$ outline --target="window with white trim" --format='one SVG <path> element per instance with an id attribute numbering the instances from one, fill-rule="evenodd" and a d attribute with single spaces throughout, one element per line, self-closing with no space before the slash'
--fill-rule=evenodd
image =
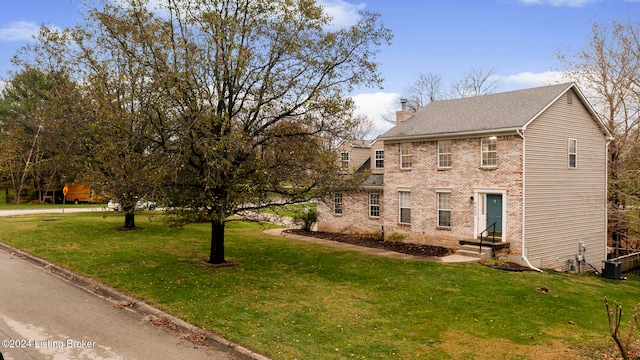
<path id="1" fill-rule="evenodd" d="M 375 168 L 378 169 L 384 168 L 384 150 L 376 150 L 375 153 Z"/>
<path id="2" fill-rule="evenodd" d="M 481 138 L 481 154 L 482 158 L 481 165 L 483 167 L 497 167 L 497 139 L 496 135 L 491 137 Z"/>
<path id="3" fill-rule="evenodd" d="M 437 147 L 438 157 L 438 168 L 450 168 L 452 163 L 451 158 L 451 140 L 446 140 L 444 141 L 438 141 Z"/>
<path id="4" fill-rule="evenodd" d="M 334 214 L 335 214 L 339 215 L 343 213 L 343 204 L 342 193 L 336 192 L 338 193 L 334 193 Z"/>
<path id="5" fill-rule="evenodd" d="M 380 216 L 380 194 L 378 193 L 369 193 L 369 215 L 370 217 L 374 217 L 376 218 Z"/>
<path id="6" fill-rule="evenodd" d="M 342 152 L 340 155 L 340 160 L 341 164 L 340 165 L 342 170 L 346 170 L 349 168 L 350 162 L 350 153 L 348 152 Z"/>
<path id="7" fill-rule="evenodd" d="M 577 168 L 577 139 L 570 138 L 569 140 L 568 138 L 568 167 L 571 168 Z"/>
<path id="8" fill-rule="evenodd" d="M 402 143 L 404 144 L 400 144 L 400 168 L 406 169 L 407 168 L 411 168 L 412 166 L 412 144 L 410 143 Z"/>
<path id="9" fill-rule="evenodd" d="M 402 224 L 411 224 L 411 191 L 398 191 L 399 199 L 399 222 Z"/>
<path id="10" fill-rule="evenodd" d="M 437 201 L 438 221 L 437 226 L 440 227 L 451 228 L 451 191 L 437 191 Z"/>

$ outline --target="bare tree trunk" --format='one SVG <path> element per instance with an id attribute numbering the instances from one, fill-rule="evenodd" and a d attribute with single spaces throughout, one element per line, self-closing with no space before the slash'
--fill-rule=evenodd
<path id="1" fill-rule="evenodd" d="M 224 232 L 225 222 L 217 219 L 211 219 L 211 237 L 210 256 L 209 263 L 214 264 L 225 264 L 224 249 Z"/>
<path id="2" fill-rule="evenodd" d="M 131 229 L 136 228 L 135 221 L 135 212 L 131 211 L 125 213 L 125 219 L 124 228 L 127 229 Z"/>
<path id="3" fill-rule="evenodd" d="M 29 169 L 32 157 L 37 144 L 38 137 L 39 137 L 42 126 L 39 126 L 30 149 L 28 157 L 25 163 L 24 169 L 19 183 L 18 185 L 17 194 L 13 194 L 16 202 L 16 206 L 20 204 L 20 197 L 22 189 L 28 173 L 29 173 Z"/>

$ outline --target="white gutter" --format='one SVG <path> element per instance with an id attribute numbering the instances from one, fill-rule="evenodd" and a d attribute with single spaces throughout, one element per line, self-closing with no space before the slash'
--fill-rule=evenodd
<path id="1" fill-rule="evenodd" d="M 614 137 L 610 136 L 606 143 L 605 150 L 605 175 L 604 173 L 605 181 L 605 190 L 604 194 L 605 194 L 604 220 L 605 236 L 604 243 L 604 247 L 605 261 L 607 258 L 608 226 L 608 156 L 609 146 L 612 141 Z"/>
<path id="2" fill-rule="evenodd" d="M 449 138 L 453 139 L 458 138 L 466 138 L 473 135 L 479 136 L 488 135 L 513 134 L 513 132 L 519 132 L 521 128 L 502 128 L 486 130 L 474 130 L 470 131 L 454 132 L 431 134 L 424 134 L 408 136 L 404 135 L 398 136 L 384 137 L 382 134 L 378 139 L 388 142 L 399 142 L 409 140 L 413 141 L 420 140 L 440 139 Z"/>
<path id="3" fill-rule="evenodd" d="M 539 272 L 543 272 L 542 270 L 533 266 L 530 262 L 527 257 L 527 250 L 525 246 L 525 187 L 525 181 L 526 173 L 525 169 L 526 163 L 525 158 L 526 142 L 524 134 L 526 126 L 521 129 L 515 130 L 522 139 L 522 222 L 521 239 L 522 247 L 521 252 L 522 254 L 521 259 L 526 263 L 528 267 L 534 270 Z"/>

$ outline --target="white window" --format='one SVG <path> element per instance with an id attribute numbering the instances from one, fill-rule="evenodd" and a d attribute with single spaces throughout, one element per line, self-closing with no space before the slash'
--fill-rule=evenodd
<path id="1" fill-rule="evenodd" d="M 450 191 L 438 191 L 437 194 L 437 204 L 438 218 L 438 222 L 437 226 L 442 227 L 451 228 L 451 195 Z"/>
<path id="2" fill-rule="evenodd" d="M 350 162 L 350 153 L 346 152 L 342 152 L 340 156 L 341 165 L 340 163 L 340 165 L 342 170 L 346 170 L 349 168 Z"/>
<path id="3" fill-rule="evenodd" d="M 334 193 L 334 214 L 342 214 L 343 212 L 343 204 L 342 193 Z"/>
<path id="4" fill-rule="evenodd" d="M 482 163 L 481 161 L 482 167 L 497 167 L 497 137 L 493 136 L 492 137 L 482 138 L 481 141 Z"/>
<path id="5" fill-rule="evenodd" d="M 384 150 L 376 150 L 375 153 L 375 168 L 378 169 L 384 168 Z"/>
<path id="6" fill-rule="evenodd" d="M 407 191 L 399 191 L 399 220 L 401 224 L 411 224 L 411 192 Z"/>
<path id="7" fill-rule="evenodd" d="M 445 141 L 438 141 L 438 168 L 451 168 L 451 140 Z"/>
<path id="8" fill-rule="evenodd" d="M 378 193 L 370 193 L 369 196 L 369 216 L 372 217 L 376 217 L 376 218 L 380 216 L 380 194 Z"/>
<path id="9" fill-rule="evenodd" d="M 406 143 L 404 144 L 400 144 L 400 167 L 403 168 L 411 168 L 412 166 L 412 144 L 410 143 Z"/>
<path id="10" fill-rule="evenodd" d="M 577 139 L 571 139 L 571 137 L 568 141 L 568 167 L 571 168 L 577 168 Z"/>

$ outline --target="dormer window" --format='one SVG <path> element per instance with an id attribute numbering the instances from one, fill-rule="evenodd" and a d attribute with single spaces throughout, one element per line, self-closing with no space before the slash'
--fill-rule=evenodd
<path id="1" fill-rule="evenodd" d="M 350 164 L 350 153 L 346 152 L 342 152 L 340 155 L 340 165 L 342 170 L 346 170 L 349 168 Z"/>

